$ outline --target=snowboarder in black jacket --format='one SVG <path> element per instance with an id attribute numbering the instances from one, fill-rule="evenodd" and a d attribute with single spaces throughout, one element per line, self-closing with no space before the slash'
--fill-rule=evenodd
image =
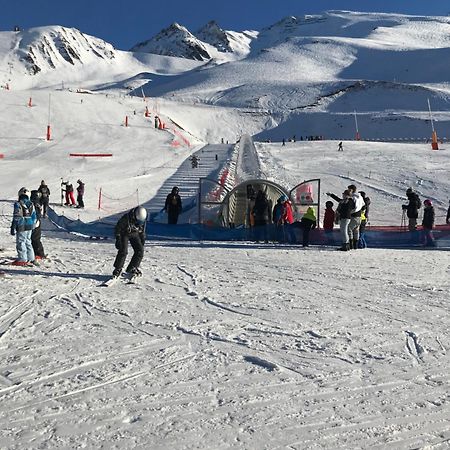
<path id="1" fill-rule="evenodd" d="M 182 210 L 182 203 L 181 198 L 179 195 L 179 188 L 175 186 L 172 189 L 171 193 L 167 196 L 163 210 L 168 212 L 168 224 L 177 224 L 178 217 Z"/>
<path id="2" fill-rule="evenodd" d="M 144 254 L 145 232 L 145 227 L 147 216 L 147 212 L 144 207 L 138 206 L 120 218 L 115 227 L 115 246 L 118 251 L 114 264 L 113 276 L 116 277 L 120 276 L 128 253 L 128 243 L 129 241 L 134 251 L 133 257 L 127 267 L 126 272 L 137 275 L 141 275 L 139 268 L 141 262 Z"/>

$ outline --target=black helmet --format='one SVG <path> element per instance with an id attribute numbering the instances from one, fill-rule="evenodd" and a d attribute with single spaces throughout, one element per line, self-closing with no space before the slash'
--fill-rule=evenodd
<path id="1" fill-rule="evenodd" d="M 172 193 L 177 193 L 179 192 L 179 188 L 176 186 L 175 185 L 172 189 Z"/>
<path id="2" fill-rule="evenodd" d="M 145 223 L 147 218 L 147 212 L 145 208 L 141 206 L 138 206 L 134 209 L 133 214 L 135 219 L 137 223 L 141 225 Z"/>

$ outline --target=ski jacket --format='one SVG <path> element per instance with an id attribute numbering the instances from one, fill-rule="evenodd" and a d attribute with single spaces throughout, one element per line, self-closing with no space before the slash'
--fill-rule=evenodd
<path id="1" fill-rule="evenodd" d="M 32 202 L 26 197 L 21 196 L 18 201 L 14 203 L 13 218 L 11 228 L 18 232 L 33 230 L 37 219 L 36 212 Z"/>
<path id="2" fill-rule="evenodd" d="M 271 217 L 271 208 L 270 203 L 264 194 L 260 195 L 257 195 L 253 209 L 253 213 L 255 221 L 268 223 Z"/>
<path id="3" fill-rule="evenodd" d="M 325 211 L 323 223 L 323 229 L 326 230 L 333 230 L 334 226 L 335 216 L 335 211 L 331 208 L 326 208 Z"/>
<path id="4" fill-rule="evenodd" d="M 337 213 L 339 214 L 339 218 L 342 219 L 350 219 L 355 207 L 355 203 L 353 199 L 351 198 L 341 199 L 337 208 Z"/>
<path id="5" fill-rule="evenodd" d="M 38 189 L 38 190 L 41 194 L 41 197 L 44 198 L 48 198 L 50 195 L 50 191 L 47 185 L 44 184 L 44 185 L 41 184 Z"/>
<path id="6" fill-rule="evenodd" d="M 37 220 L 41 219 L 42 215 L 42 206 L 40 202 L 40 199 L 37 194 L 39 192 L 36 190 L 32 190 L 34 191 L 31 191 L 30 199 L 33 204 L 34 207 L 36 212 L 36 218 Z"/>
<path id="7" fill-rule="evenodd" d="M 351 195 L 355 205 L 353 210 L 351 214 L 351 217 L 360 217 L 362 209 L 365 207 L 365 203 L 363 198 L 359 193 L 355 193 Z"/>
<path id="8" fill-rule="evenodd" d="M 277 202 L 273 210 L 272 219 L 273 223 L 277 224 L 279 225 L 283 223 L 282 218 L 283 220 L 284 211 L 284 207 L 283 203 L 279 202 Z"/>
<path id="9" fill-rule="evenodd" d="M 145 238 L 145 224 L 137 224 L 134 215 L 134 210 L 132 209 L 126 214 L 121 217 L 117 223 L 115 227 L 115 235 L 116 239 L 124 235 L 139 234 L 141 238 Z"/>
<path id="10" fill-rule="evenodd" d="M 416 193 L 412 192 L 407 194 L 407 199 L 408 197 L 409 202 L 406 209 L 408 218 L 418 218 L 418 210 L 421 206 L 421 202 L 419 197 Z"/>
<path id="11" fill-rule="evenodd" d="M 282 217 L 283 222 L 288 224 L 292 224 L 294 220 L 294 217 L 292 205 L 290 201 L 288 200 L 283 204 L 284 206 L 283 219 Z"/>
<path id="12" fill-rule="evenodd" d="M 84 194 L 85 188 L 85 184 L 83 183 L 78 183 L 77 189 L 77 193 L 79 196 L 83 196 Z"/>
<path id="13" fill-rule="evenodd" d="M 182 204 L 181 197 L 178 195 L 180 194 L 170 193 L 166 198 L 164 209 L 165 210 L 169 213 L 174 213 L 178 214 L 181 213 L 182 209 Z"/>
<path id="14" fill-rule="evenodd" d="M 423 217 L 422 224 L 423 228 L 431 230 L 432 229 L 433 229 L 435 218 L 435 214 L 434 207 L 432 206 L 427 206 L 429 207 L 425 207 Z"/>
<path id="15" fill-rule="evenodd" d="M 68 193 L 73 192 L 74 188 L 73 190 L 73 185 L 71 184 L 66 184 L 66 190 L 64 190 Z"/>
<path id="16" fill-rule="evenodd" d="M 305 228 L 315 228 L 316 226 L 316 218 L 314 210 L 312 207 L 309 207 L 306 212 L 303 216 L 301 220 L 302 227 Z"/>

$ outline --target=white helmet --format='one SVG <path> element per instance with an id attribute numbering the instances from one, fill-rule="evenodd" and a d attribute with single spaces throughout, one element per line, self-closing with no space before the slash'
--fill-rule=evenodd
<path id="1" fill-rule="evenodd" d="M 138 224 L 142 224 L 145 223 L 147 216 L 147 212 L 145 208 L 141 206 L 137 206 L 134 210 L 134 216 Z"/>
<path id="2" fill-rule="evenodd" d="M 30 192 L 27 188 L 23 187 L 18 191 L 18 197 L 20 198 L 22 196 L 28 196 L 26 197 L 30 198 Z"/>

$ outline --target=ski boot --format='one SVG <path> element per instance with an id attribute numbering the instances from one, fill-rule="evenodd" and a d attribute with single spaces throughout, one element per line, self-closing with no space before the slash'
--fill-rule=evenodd
<path id="1" fill-rule="evenodd" d="M 122 272 L 122 270 L 123 269 L 115 268 L 112 275 L 114 279 L 115 278 L 121 277 L 120 276 Z"/>
<path id="2" fill-rule="evenodd" d="M 131 277 L 141 277 L 142 275 L 142 273 L 139 268 L 135 267 L 128 269 L 127 272 L 128 273 L 129 273 Z"/>

